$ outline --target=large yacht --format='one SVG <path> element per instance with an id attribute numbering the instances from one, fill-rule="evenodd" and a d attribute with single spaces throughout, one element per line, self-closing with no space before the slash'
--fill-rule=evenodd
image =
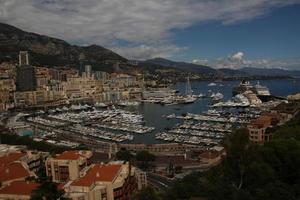
<path id="1" fill-rule="evenodd" d="M 251 82 L 247 81 L 243 80 L 244 81 L 241 81 L 239 85 L 233 88 L 232 95 L 235 96 L 238 94 L 241 94 L 249 90 L 253 91 L 253 86 L 249 83 Z"/>
<path id="2" fill-rule="evenodd" d="M 271 95 L 269 89 L 267 87 L 260 85 L 259 80 L 256 85 L 254 87 L 254 91 L 257 95 L 258 96 L 269 96 Z"/>
<path id="3" fill-rule="evenodd" d="M 268 101 L 272 96 L 268 88 L 265 86 L 260 85 L 259 80 L 255 86 L 251 85 L 249 81 L 241 81 L 241 83 L 237 86 L 233 88 L 233 96 L 235 96 L 238 94 L 242 94 L 246 92 L 247 91 L 252 91 L 257 97 L 263 101 Z"/>

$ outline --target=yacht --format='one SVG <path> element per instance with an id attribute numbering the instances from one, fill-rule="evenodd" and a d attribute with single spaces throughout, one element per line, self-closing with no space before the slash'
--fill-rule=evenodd
<path id="1" fill-rule="evenodd" d="M 216 86 L 217 84 L 213 82 L 211 83 L 209 83 L 208 86 L 213 87 L 211 86 Z"/>
<path id="2" fill-rule="evenodd" d="M 244 81 L 241 81 L 239 85 L 233 88 L 232 95 L 234 96 L 238 94 L 241 94 L 249 90 L 253 90 L 253 86 L 251 85 L 249 81 L 248 81 L 242 80 Z"/>
<path id="3" fill-rule="evenodd" d="M 254 87 L 254 91 L 257 95 L 258 96 L 269 96 L 271 95 L 269 89 L 265 86 L 260 85 L 260 84 L 259 80 L 256 85 Z"/>

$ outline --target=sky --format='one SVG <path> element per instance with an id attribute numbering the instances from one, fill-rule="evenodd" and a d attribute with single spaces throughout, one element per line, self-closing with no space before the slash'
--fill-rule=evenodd
<path id="1" fill-rule="evenodd" d="M 83 45 L 97 44 L 113 50 L 126 58 L 141 60 L 158 57 L 162 57 L 176 60 L 208 65 L 218 68 L 226 67 L 230 68 L 251 67 L 300 69 L 300 0 L 0 0 L 0 22 L 11 24 L 25 30 L 63 39 L 72 44 Z"/>

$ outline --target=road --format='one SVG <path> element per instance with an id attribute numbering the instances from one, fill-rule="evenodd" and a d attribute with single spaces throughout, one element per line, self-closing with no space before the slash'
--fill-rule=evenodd
<path id="1" fill-rule="evenodd" d="M 165 191 L 172 185 L 172 180 L 171 180 L 167 178 L 162 177 L 162 176 L 151 173 L 147 173 L 147 179 L 150 185 L 151 185 L 160 190 Z"/>

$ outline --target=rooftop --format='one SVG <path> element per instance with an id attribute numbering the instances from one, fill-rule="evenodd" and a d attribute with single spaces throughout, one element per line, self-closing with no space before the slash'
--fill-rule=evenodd
<path id="1" fill-rule="evenodd" d="M 30 196 L 33 190 L 37 189 L 39 186 L 39 184 L 37 183 L 28 182 L 24 181 L 17 181 L 13 182 L 9 185 L 6 186 L 1 189 L 0 190 L 0 194 L 4 194 L 21 195 L 26 195 Z"/>
<path id="2" fill-rule="evenodd" d="M 93 184 L 95 182 L 112 182 L 119 173 L 120 169 L 121 169 L 122 165 L 105 165 L 97 164 L 93 166 L 87 171 L 86 175 L 81 178 L 80 178 L 72 183 L 73 186 L 89 186 Z"/>
<path id="3" fill-rule="evenodd" d="M 14 162 L 6 165 L 0 164 L 0 182 L 2 182 L 19 179 L 21 178 L 25 178 L 30 176 L 30 174 L 26 168 L 19 162 Z"/>
<path id="4" fill-rule="evenodd" d="M 89 151 L 83 151 L 75 150 L 73 151 L 66 151 L 56 156 L 55 159 L 62 160 L 77 160 L 81 157 L 83 157 L 88 158 L 92 156 L 91 152 Z"/>
<path id="5" fill-rule="evenodd" d="M 19 160 L 21 158 L 26 155 L 26 153 L 18 152 L 11 152 L 13 153 L 9 153 L 1 156 L 0 159 L 0 165 L 7 164 L 8 164 L 15 161 Z"/>

